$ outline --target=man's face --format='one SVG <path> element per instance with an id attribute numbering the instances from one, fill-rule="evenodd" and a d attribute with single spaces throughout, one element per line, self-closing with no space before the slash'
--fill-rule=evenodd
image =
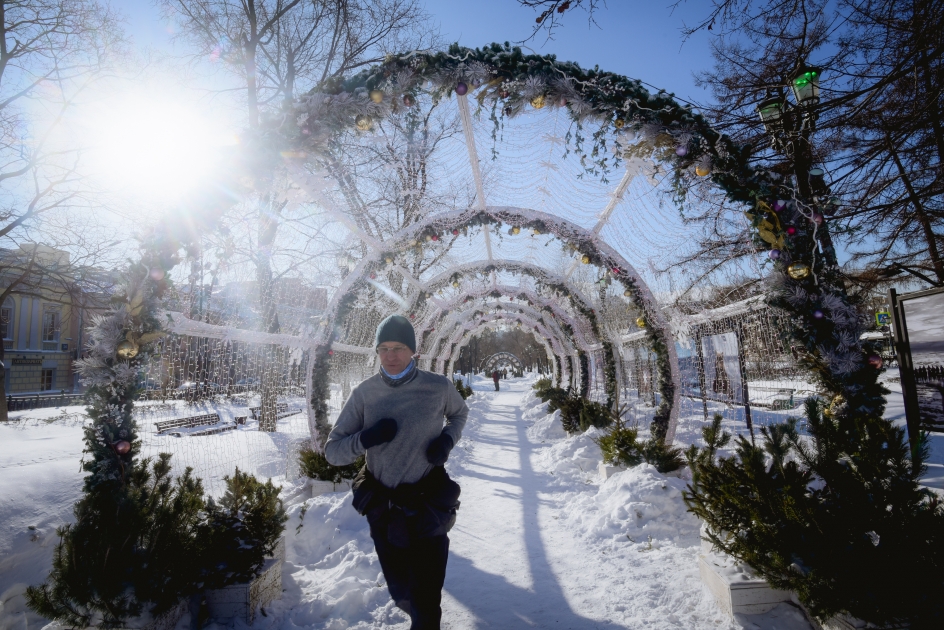
<path id="1" fill-rule="evenodd" d="M 380 357 L 381 364 L 388 374 L 395 375 L 400 373 L 406 368 L 410 361 L 413 353 L 408 346 L 398 342 L 383 342 L 377 347 L 377 351 Z"/>

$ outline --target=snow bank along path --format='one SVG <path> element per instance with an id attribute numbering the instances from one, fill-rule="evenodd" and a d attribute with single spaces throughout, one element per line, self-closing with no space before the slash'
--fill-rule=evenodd
<path id="1" fill-rule="evenodd" d="M 720 610 L 700 582 L 696 562 L 699 549 L 698 521 L 685 511 L 681 496 L 685 480 L 660 474 L 648 464 L 620 473 L 601 484 L 595 470 L 601 455 L 592 440 L 596 430 L 574 437 L 565 436 L 556 413 L 547 416 L 546 407 L 532 396 L 530 379 L 504 380 L 498 393 L 485 379 L 468 401 L 471 411 L 467 427 L 446 468 L 463 488 L 457 525 L 450 535 L 452 541 L 444 595 L 444 628 L 648 628 L 772 628 L 795 630 L 810 628 L 797 610 L 785 603 L 767 614 L 730 619 Z M 290 508 L 288 558 L 284 571 L 284 597 L 258 618 L 257 625 L 288 630 L 305 627 L 339 630 L 350 628 L 408 628 L 408 618 L 390 603 L 364 519 L 353 510 L 349 493 L 333 493 L 312 499 Z"/>

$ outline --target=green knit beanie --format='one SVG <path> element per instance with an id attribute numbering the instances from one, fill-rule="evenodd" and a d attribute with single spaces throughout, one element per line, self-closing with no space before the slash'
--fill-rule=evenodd
<path id="1" fill-rule="evenodd" d="M 375 337 L 375 348 L 385 341 L 392 341 L 402 343 L 411 349 L 415 354 L 416 348 L 416 342 L 414 329 L 410 321 L 405 317 L 401 315 L 391 315 L 382 321 L 378 326 Z"/>

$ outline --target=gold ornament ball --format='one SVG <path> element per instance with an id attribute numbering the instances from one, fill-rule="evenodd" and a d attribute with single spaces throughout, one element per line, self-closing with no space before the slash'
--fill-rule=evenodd
<path id="1" fill-rule="evenodd" d="M 361 114 L 356 117 L 355 120 L 356 125 L 359 130 L 364 131 L 370 130 L 372 126 L 372 121 L 370 116 L 365 115 Z"/>
<path id="2" fill-rule="evenodd" d="M 385 257 L 385 260 L 386 264 L 392 264 L 393 262 L 393 258 L 391 257 Z"/>
<path id="3" fill-rule="evenodd" d="M 624 291 L 624 297 L 631 297 L 632 295 L 631 291 L 627 289 L 627 290 Z"/>
<path id="4" fill-rule="evenodd" d="M 518 235 L 520 232 L 520 227 L 516 226 L 513 226 L 511 229 L 511 233 L 514 235 Z"/>
<path id="5" fill-rule="evenodd" d="M 453 281 L 452 286 L 456 288 L 458 288 L 460 287 L 460 283 L 457 279 L 456 281 Z"/>
<path id="6" fill-rule="evenodd" d="M 532 98 L 530 102 L 532 106 L 536 109 L 541 109 L 545 106 L 546 102 L 545 95 L 541 94 Z"/>
<path id="7" fill-rule="evenodd" d="M 383 101 L 384 95 L 381 90 L 377 89 L 370 91 L 370 97 L 371 101 L 378 104 Z"/>
<path id="8" fill-rule="evenodd" d="M 589 264 L 591 259 L 589 255 L 583 255 L 581 258 L 582 263 L 587 264 Z"/>
<path id="9" fill-rule="evenodd" d="M 120 359 L 129 359 L 134 358 L 138 354 L 139 350 L 137 345 L 129 341 L 122 341 L 117 347 L 117 353 Z"/>
<path id="10" fill-rule="evenodd" d="M 697 176 L 702 177 L 706 176 L 710 174 L 711 170 L 707 165 L 702 165 L 700 164 L 695 167 L 695 171 Z"/>
<path id="11" fill-rule="evenodd" d="M 810 275 L 810 267 L 804 263 L 797 262 L 789 265 L 787 271 L 790 277 L 796 280 L 800 280 L 804 279 Z"/>
<path id="12" fill-rule="evenodd" d="M 533 235 L 540 235 L 541 233 L 540 229 L 536 228 L 533 228 L 532 233 L 533 231 Z"/>
<path id="13" fill-rule="evenodd" d="M 638 328 L 645 328 L 646 326 L 646 321 L 644 317 L 641 316 L 636 318 L 635 322 Z"/>
<path id="14" fill-rule="evenodd" d="M 624 127 L 625 123 L 624 119 L 618 118 L 614 120 L 614 126 L 618 129 L 620 129 Z"/>

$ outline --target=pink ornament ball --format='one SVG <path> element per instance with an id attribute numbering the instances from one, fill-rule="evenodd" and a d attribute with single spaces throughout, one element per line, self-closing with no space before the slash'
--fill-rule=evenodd
<path id="1" fill-rule="evenodd" d="M 868 357 L 868 361 L 871 366 L 876 369 L 881 369 L 883 365 L 883 360 L 879 355 L 873 354 Z"/>
<path id="2" fill-rule="evenodd" d="M 779 212 L 785 209 L 787 202 L 784 200 L 776 200 L 773 206 L 773 210 L 777 212 Z"/>
<path id="3" fill-rule="evenodd" d="M 461 96 L 466 94 L 468 90 L 467 84 L 463 82 L 459 82 L 456 86 L 455 90 L 457 94 Z"/>
<path id="4" fill-rule="evenodd" d="M 818 213 L 814 213 L 811 218 L 812 222 L 816 224 L 816 225 L 820 225 L 822 224 L 824 220 L 824 216 L 822 214 Z"/>
<path id="5" fill-rule="evenodd" d="M 155 267 L 150 270 L 149 274 L 152 279 L 156 281 L 160 281 L 164 279 L 166 273 L 164 269 L 159 267 Z"/>
<path id="6" fill-rule="evenodd" d="M 436 241 L 440 240 L 439 239 L 439 235 L 435 234 L 434 233 L 431 237 L 431 240 Z"/>
<path id="7" fill-rule="evenodd" d="M 824 317 L 824 313 L 820 310 L 814 310 L 813 313 L 813 317 L 816 319 L 821 319 Z"/>
<path id="8" fill-rule="evenodd" d="M 329 350 L 327 354 L 330 356 L 333 356 L 334 352 L 333 350 Z"/>
<path id="9" fill-rule="evenodd" d="M 795 235 L 797 231 L 795 227 L 793 226 L 788 226 L 786 229 L 787 234 L 791 236 Z"/>
<path id="10" fill-rule="evenodd" d="M 120 440 L 114 445 L 115 450 L 118 454 L 123 455 L 129 452 L 131 448 L 131 444 L 125 440 Z"/>
<path id="11" fill-rule="evenodd" d="M 459 234 L 459 230 L 457 229 L 453 229 L 452 232 L 453 235 L 456 236 Z"/>
<path id="12" fill-rule="evenodd" d="M 686 156 L 688 153 L 688 148 L 684 145 L 680 145 L 676 148 L 675 153 L 676 151 L 677 156 L 682 157 Z"/>
<path id="13" fill-rule="evenodd" d="M 773 249 L 768 252 L 768 257 L 772 260 L 776 260 L 780 258 L 781 254 L 780 250 L 778 249 Z"/>

